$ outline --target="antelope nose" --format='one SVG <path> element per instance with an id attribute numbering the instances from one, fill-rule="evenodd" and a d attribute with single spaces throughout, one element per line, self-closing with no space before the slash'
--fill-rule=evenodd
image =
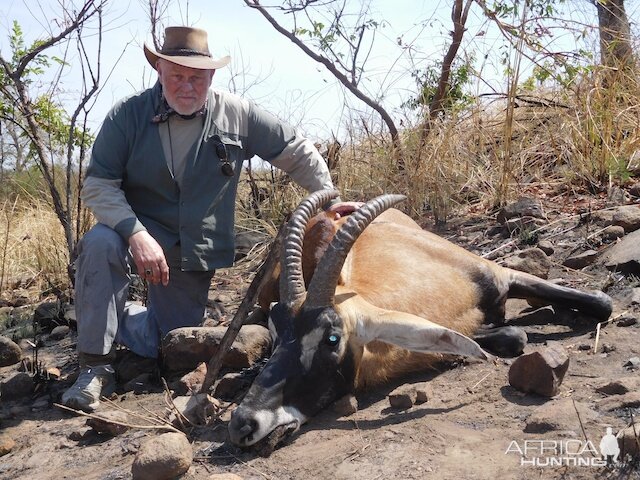
<path id="1" fill-rule="evenodd" d="M 254 439 L 254 434 L 258 428 L 258 422 L 252 416 L 237 410 L 232 413 L 228 428 L 230 439 L 233 443 L 239 446 L 244 446 L 252 444 Z"/>

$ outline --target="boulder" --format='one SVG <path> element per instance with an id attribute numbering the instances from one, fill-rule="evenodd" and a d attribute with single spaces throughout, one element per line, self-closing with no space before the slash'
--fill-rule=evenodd
<path id="1" fill-rule="evenodd" d="M 603 257 L 603 262 L 606 267 L 611 270 L 620 271 L 625 273 L 640 274 L 640 230 L 637 230 L 627 235 L 609 249 Z"/>
<path id="2" fill-rule="evenodd" d="M 564 260 L 563 265 L 567 267 L 575 270 L 579 270 L 583 268 L 592 264 L 598 256 L 598 252 L 594 250 L 587 250 L 577 254 L 571 255 Z"/>
<path id="3" fill-rule="evenodd" d="M 552 262 L 542 250 L 538 248 L 530 248 L 519 252 L 514 255 L 505 258 L 503 264 L 504 266 L 512 269 L 529 273 L 544 279 L 548 278 L 549 271 L 552 266 Z"/>
<path id="4" fill-rule="evenodd" d="M 604 241 L 611 241 L 615 240 L 624 236 L 625 232 L 624 228 L 620 226 L 614 225 L 610 225 L 605 227 L 601 233 L 601 236 Z"/>
<path id="5" fill-rule="evenodd" d="M 555 251 L 555 249 L 553 245 L 550 241 L 546 240 L 540 240 L 538 243 L 537 247 L 541 250 L 548 256 L 552 255 Z"/>
<path id="6" fill-rule="evenodd" d="M 13 400 L 33 394 L 34 386 L 34 379 L 27 373 L 23 372 L 19 372 L 0 383 L 0 398 L 2 401 Z"/>
<path id="7" fill-rule="evenodd" d="M 186 371 L 195 369 L 201 362 L 208 362 L 216 353 L 220 343 L 226 331 L 226 327 L 184 327 L 169 332 L 163 340 L 162 345 L 164 364 L 168 371 Z M 269 353 L 271 348 L 271 339 L 268 329 L 258 325 L 244 325 L 223 360 L 223 365 L 235 369 L 247 368 Z"/>
<path id="8" fill-rule="evenodd" d="M 22 356 L 22 352 L 21 348 L 17 344 L 7 337 L 0 335 L 0 367 L 10 366 L 20 362 Z"/>
<path id="9" fill-rule="evenodd" d="M 541 202 L 537 199 L 526 197 L 521 197 L 515 202 L 507 205 L 501 209 L 497 216 L 497 221 L 500 223 L 504 223 L 508 220 L 515 217 L 526 217 L 526 216 L 543 219 L 545 218 L 545 216 Z"/>
<path id="10" fill-rule="evenodd" d="M 149 439 L 142 444 L 132 464 L 132 476 L 134 480 L 166 480 L 173 479 L 187 472 L 192 464 L 192 447 L 184 434 L 174 432 L 170 432 Z"/>
<path id="11" fill-rule="evenodd" d="M 50 331 L 64 322 L 64 310 L 59 301 L 47 301 L 49 302 L 44 302 L 38 305 L 35 310 L 33 316 L 33 321 L 43 330 Z"/>
<path id="12" fill-rule="evenodd" d="M 561 384 L 569 366 L 569 358 L 565 352 L 561 349 L 556 347 L 548 347 L 541 350 L 523 355 L 514 361 L 509 370 L 509 384 L 518 390 L 527 393 L 533 393 L 549 397 L 557 395 Z"/>
<path id="13" fill-rule="evenodd" d="M 636 205 L 624 205 L 626 206 L 621 206 L 615 209 L 612 220 L 612 224 L 623 227 L 625 232 L 629 233 L 640 229 L 640 207 Z"/>

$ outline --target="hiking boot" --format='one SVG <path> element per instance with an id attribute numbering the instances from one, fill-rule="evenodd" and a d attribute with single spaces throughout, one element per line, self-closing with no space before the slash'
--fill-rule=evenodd
<path id="1" fill-rule="evenodd" d="M 68 407 L 89 412 L 94 410 L 100 405 L 100 396 L 107 396 L 114 392 L 116 384 L 115 381 L 115 372 L 111 365 L 100 365 L 102 366 L 85 367 L 81 367 L 80 373 L 75 383 L 62 395 L 62 404 Z"/>

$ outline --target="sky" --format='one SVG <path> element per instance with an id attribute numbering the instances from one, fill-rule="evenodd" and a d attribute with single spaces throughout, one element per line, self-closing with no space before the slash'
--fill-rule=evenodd
<path id="1" fill-rule="evenodd" d="M 190 25 L 208 30 L 210 48 L 215 56 L 232 55 L 231 66 L 215 72 L 214 87 L 236 91 L 299 128 L 312 139 L 327 139 L 340 130 L 350 111 L 344 107 L 346 103 L 358 110 L 364 105 L 348 94 L 325 68 L 308 57 L 288 39 L 276 32 L 260 13 L 246 6 L 242 0 L 174 0 L 164 19 L 166 25 Z M 369 53 L 368 72 L 361 85 L 375 95 L 381 95 L 386 108 L 395 112 L 413 87 L 409 72 L 412 67 L 442 57 L 443 47 L 447 42 L 450 25 L 450 0 L 372 0 L 371 6 L 374 17 L 385 21 L 385 27 L 378 30 L 374 49 Z M 97 127 L 115 101 L 150 85 L 155 81 L 155 73 L 145 60 L 142 50 L 143 41 L 151 43 L 149 22 L 144 0 L 110 0 L 105 13 L 105 41 L 102 59 L 103 79 L 110 72 L 91 115 L 91 123 Z M 73 3 L 73 0 L 0 0 L 0 53 L 8 55 L 7 37 L 12 21 L 17 20 L 22 27 L 28 44 L 59 30 L 60 2 Z M 498 33 L 487 31 L 485 20 L 472 11 L 466 40 L 477 43 L 479 52 L 497 53 L 500 42 Z M 500 67 L 493 58 L 487 56 L 483 66 L 490 80 L 477 88 L 501 89 Z M 72 101 L 79 76 L 78 72 L 71 70 L 62 79 Z M 398 45 L 399 36 L 406 45 L 414 44 L 416 48 L 401 49 Z M 51 80 L 44 76 L 41 88 L 46 89 Z M 635 15 L 637 0 L 632 0 L 631 15 Z"/>

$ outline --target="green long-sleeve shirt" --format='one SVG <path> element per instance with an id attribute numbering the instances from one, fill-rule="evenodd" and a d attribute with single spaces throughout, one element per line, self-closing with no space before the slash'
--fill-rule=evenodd
<path id="1" fill-rule="evenodd" d="M 256 155 L 288 173 L 295 182 L 310 192 L 324 188 L 333 188 L 326 164 L 311 142 L 297 134 L 293 128 L 247 101 L 230 93 L 210 90 L 201 134 L 187 155 L 180 189 L 173 176 L 163 150 L 158 124 L 151 121 L 161 107 L 161 87 L 158 83 L 154 87 L 121 101 L 108 114 L 96 138 L 81 197 L 100 222 L 114 229 L 125 239 L 145 228 L 165 250 L 179 243 L 182 250 L 182 270 L 211 270 L 232 265 L 234 256 L 234 207 L 238 181 L 243 161 Z M 223 176 L 214 140 L 217 135 L 225 145 L 229 162 L 234 166 L 234 176 Z"/>

